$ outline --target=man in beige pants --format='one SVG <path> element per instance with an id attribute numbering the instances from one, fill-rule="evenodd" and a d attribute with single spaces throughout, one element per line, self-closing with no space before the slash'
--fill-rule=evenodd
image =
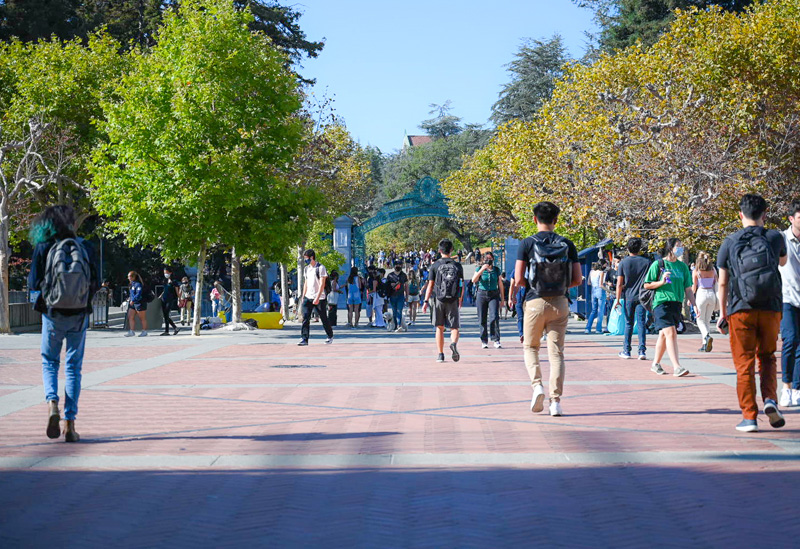
<path id="1" fill-rule="evenodd" d="M 533 388 L 531 412 L 543 412 L 544 393 L 539 357 L 542 334 L 546 331 L 550 368 L 550 416 L 562 416 L 560 400 L 563 393 L 564 371 L 563 353 L 569 313 L 568 289 L 580 285 L 582 276 L 576 247 L 570 240 L 553 232 L 561 209 L 551 202 L 541 202 L 534 207 L 534 216 L 539 232 L 521 242 L 515 269 L 515 280 L 528 282 L 524 307 L 524 357 Z"/>

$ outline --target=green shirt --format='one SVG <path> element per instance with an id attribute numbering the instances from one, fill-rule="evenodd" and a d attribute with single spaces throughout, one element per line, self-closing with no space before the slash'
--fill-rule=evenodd
<path id="1" fill-rule="evenodd" d="M 685 295 L 685 289 L 692 286 L 692 278 L 691 273 L 687 265 L 681 261 L 673 262 L 664 260 L 665 270 L 670 272 L 670 283 L 663 286 L 655 290 L 653 306 L 654 308 L 663 303 L 672 301 L 675 302 L 683 303 Z M 656 282 L 660 280 L 660 261 L 654 261 L 651 265 L 645 278 L 646 283 Z"/>
<path id="2" fill-rule="evenodd" d="M 485 291 L 497 291 L 499 288 L 498 282 L 499 278 L 499 271 L 496 267 L 491 270 L 485 270 L 481 275 L 477 283 L 477 289 Z"/>

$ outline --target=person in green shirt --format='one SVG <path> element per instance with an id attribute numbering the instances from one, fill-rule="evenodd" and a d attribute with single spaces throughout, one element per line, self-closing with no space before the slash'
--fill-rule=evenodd
<path id="1" fill-rule="evenodd" d="M 502 348 L 500 341 L 500 331 L 499 314 L 504 302 L 504 286 L 500 276 L 500 271 L 494 264 L 494 255 L 488 250 L 483 256 L 483 264 L 473 277 L 472 282 L 477 285 L 477 297 L 476 301 L 479 319 L 481 324 L 481 331 L 480 336 L 482 343 L 482 348 L 487 349 L 490 334 L 494 343 L 494 347 L 498 349 Z"/>
<path id="2" fill-rule="evenodd" d="M 653 313 L 656 329 L 659 333 L 654 359 L 651 369 L 655 374 L 666 375 L 660 363 L 666 349 L 674 368 L 674 376 L 679 377 L 687 375 L 689 371 L 681 366 L 679 361 L 677 339 L 677 328 L 682 319 L 682 305 L 685 297 L 696 311 L 695 297 L 692 288 L 692 275 L 687 265 L 678 259 L 685 252 L 680 240 L 676 238 L 668 238 L 662 253 L 663 259 L 652 263 L 645 278 L 644 287 L 649 290 L 654 290 Z"/>

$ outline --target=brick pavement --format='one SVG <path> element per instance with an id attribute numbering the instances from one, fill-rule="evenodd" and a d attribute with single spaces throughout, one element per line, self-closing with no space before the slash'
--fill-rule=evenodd
<path id="1" fill-rule="evenodd" d="M 698 336 L 682 336 L 679 348 L 692 375 L 684 378 L 651 375 L 648 362 L 618 360 L 619 337 L 584 336 L 578 323 L 568 337 L 564 418 L 529 413 L 530 389 L 513 321 L 503 321 L 504 349 L 481 350 L 472 310 L 467 310 L 461 363 L 435 364 L 430 326 L 418 325 L 406 334 L 339 328 L 334 345 L 325 347 L 320 326 L 314 325 L 310 347 L 296 348 L 297 328 L 269 332 L 124 339 L 119 331 L 90 334 L 78 426 L 84 440 L 74 446 L 45 438 L 37 336 L 24 335 L 0 339 L 0 547 L 38 547 L 50 542 L 75 547 L 236 546 L 362 546 L 481 547 L 517 544 L 575 547 L 640 547 L 645 545 L 695 547 L 797 547 L 800 523 L 792 500 L 800 479 L 800 411 L 788 409 L 786 429 L 772 430 L 762 415 L 759 434 L 742 435 L 732 428 L 739 420 L 734 388 L 735 377 L 725 339 L 719 335 L 712 355 L 697 353 Z"/>

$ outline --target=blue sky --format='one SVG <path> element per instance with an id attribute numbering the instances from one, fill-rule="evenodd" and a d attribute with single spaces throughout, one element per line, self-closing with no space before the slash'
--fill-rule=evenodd
<path id="1" fill-rule="evenodd" d="M 364 145 L 371 144 L 388 153 L 401 146 L 404 133 L 419 134 L 418 123 L 429 117 L 429 104 L 452 100 L 454 113 L 465 121 L 486 124 L 499 90 L 510 79 L 504 65 L 510 62 L 524 39 L 548 37 L 560 33 L 571 55 L 579 58 L 586 49 L 585 31 L 595 31 L 591 11 L 577 7 L 571 0 L 522 0 L 490 2 L 477 0 L 445 1 L 440 0 L 393 2 L 378 0 L 302 0 L 292 6 L 303 13 L 299 23 L 311 40 L 325 39 L 326 44 L 318 59 L 304 60 L 303 76 L 317 79 L 315 93 L 334 97 L 336 114 L 343 117 L 352 135 Z"/>

